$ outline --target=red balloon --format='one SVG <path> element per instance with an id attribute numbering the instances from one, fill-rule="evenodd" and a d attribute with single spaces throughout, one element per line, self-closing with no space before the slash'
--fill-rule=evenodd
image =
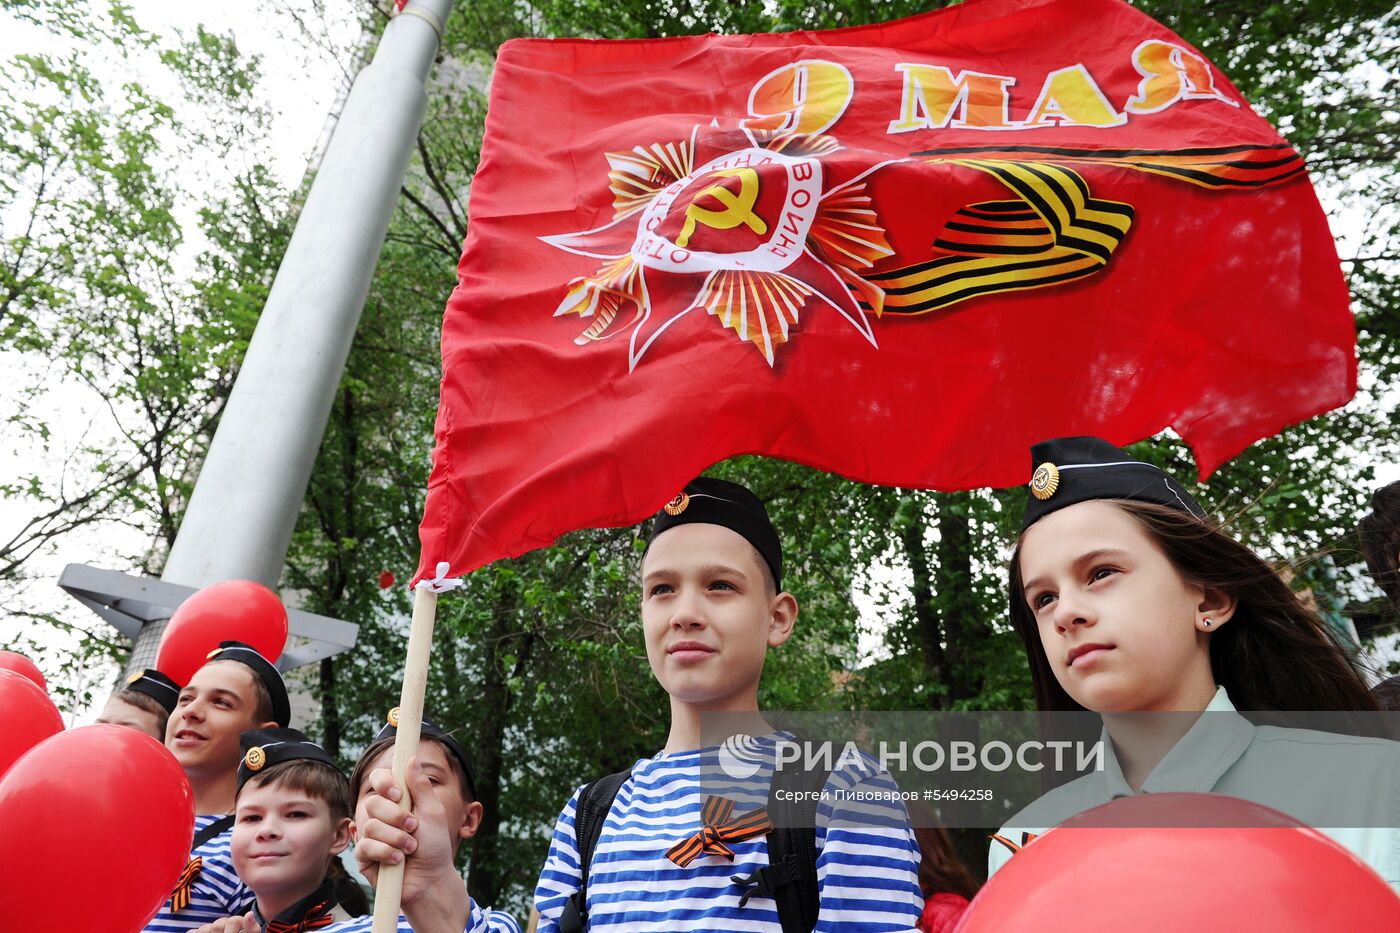
<path id="1" fill-rule="evenodd" d="M 50 738 L 31 750 L 0 781 L 0 912 L 5 930 L 42 930 L 51 933 L 131 933 L 142 929 L 168 897 L 189 857 L 194 825 L 194 798 L 182 768 L 159 742 L 133 728 L 108 724 L 80 727 Z"/>
<path id="2" fill-rule="evenodd" d="M 1089 811 L 1040 836 L 1009 860 L 976 897 L 955 933 L 989 933 L 1023 929 L 1057 933 L 1174 933 L 1197 930 L 1228 930 L 1232 933 L 1314 933 L 1321 930 L 1400 930 L 1400 898 L 1362 861 L 1328 837 L 1271 808 L 1235 798 L 1201 794 L 1155 794 L 1124 798 Z"/>
<path id="3" fill-rule="evenodd" d="M 0 670 L 0 736 L 0 777 L 24 754 L 41 741 L 62 731 L 64 726 L 60 713 L 48 695 L 31 680 L 11 670 Z"/>
<path id="4" fill-rule="evenodd" d="M 11 651 L 0 651 L 0 669 L 13 671 L 26 677 L 35 683 L 42 689 L 47 692 L 46 679 L 38 667 L 27 656 Z"/>
<path id="5" fill-rule="evenodd" d="M 155 667 L 180 684 L 186 684 L 222 641 L 233 640 L 249 644 L 270 661 L 276 661 L 285 646 L 288 633 L 288 619 L 285 607 L 272 591 L 255 581 L 231 580 L 205 587 L 190 597 L 176 609 L 165 629 L 159 646 Z"/>

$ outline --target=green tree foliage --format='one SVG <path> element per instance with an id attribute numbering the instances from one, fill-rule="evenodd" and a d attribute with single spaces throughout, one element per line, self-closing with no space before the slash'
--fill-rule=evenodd
<path id="1" fill-rule="evenodd" d="M 108 549 L 101 557 L 157 573 L 176 531 L 189 487 L 291 230 L 289 200 L 264 167 L 258 145 L 266 128 L 266 106 L 250 104 L 258 66 L 240 55 L 230 39 L 199 30 L 185 41 L 160 39 L 142 29 L 119 3 L 102 12 L 81 4 L 5 3 L 5 13 L 49 32 L 47 51 L 20 55 L 0 66 L 0 351 L 9 377 L 0 388 L 0 437 L 24 457 L 25 474 L 0 476 L 0 497 L 25 505 L 30 517 L 0 536 L 0 600 L 9 615 L 2 641 L 34 650 L 24 626 L 37 619 L 65 629 L 75 667 L 126 654 L 129 649 L 77 605 L 57 614 L 34 596 L 33 556 L 77 532 L 98 540 L 111 531 L 137 545 Z M 89 678 L 72 685 L 60 679 L 54 686 L 78 705 L 111 685 Z M 134 78 L 114 83 L 112 74 L 136 72 L 139 65 L 175 91 L 158 95 Z M 203 181 L 192 190 L 191 168 Z"/>

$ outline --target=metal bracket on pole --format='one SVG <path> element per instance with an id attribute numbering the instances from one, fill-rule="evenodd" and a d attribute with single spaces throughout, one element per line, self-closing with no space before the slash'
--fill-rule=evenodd
<path id="1" fill-rule="evenodd" d="M 68 564 L 59 578 L 59 586 L 126 636 L 134 639 L 148 623 L 163 623 L 185 599 L 197 592 L 198 588 L 81 564 Z M 332 618 L 290 608 L 288 612 L 289 639 L 276 667 L 284 672 L 335 655 L 354 646 L 358 630 L 357 625 Z"/>

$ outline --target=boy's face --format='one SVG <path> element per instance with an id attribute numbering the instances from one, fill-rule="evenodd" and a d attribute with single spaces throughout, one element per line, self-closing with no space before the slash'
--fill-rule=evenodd
<path id="1" fill-rule="evenodd" d="M 475 801 L 467 802 L 457 774 L 452 767 L 447 749 L 439 742 L 425 738 L 420 740 L 417 753 L 421 766 L 445 812 L 445 830 L 451 834 L 454 854 L 461 841 L 474 836 L 479 828 L 483 811 L 482 804 Z M 368 818 L 364 803 L 371 793 L 370 782 L 364 779 L 357 791 L 354 823 L 362 827 Z M 391 745 L 374 758 L 365 770 L 366 775 L 377 769 L 388 769 L 392 767 L 393 749 Z"/>
<path id="2" fill-rule="evenodd" d="M 675 526 L 653 539 L 642 562 L 642 616 L 647 653 L 654 675 L 673 699 L 707 709 L 750 709 L 756 704 L 757 688 L 767 649 L 781 645 L 790 636 L 797 613 L 796 600 L 788 593 L 773 593 L 766 581 L 761 557 L 746 539 L 728 528 L 703 522 Z"/>
<path id="3" fill-rule="evenodd" d="M 237 874 L 259 898 L 300 899 L 313 891 L 323 882 L 330 858 L 340 854 L 348 846 L 350 821 L 344 818 L 333 822 L 327 802 L 300 790 L 281 783 L 260 786 L 249 781 L 238 796 L 231 842 L 231 852 Z"/>
<path id="4" fill-rule="evenodd" d="M 165 737 L 160 727 L 159 716 L 114 696 L 108 700 L 96 721 L 97 723 L 116 724 L 133 728 L 150 735 L 158 741 L 164 741 Z"/>
<path id="5" fill-rule="evenodd" d="M 167 747 L 188 773 L 219 772 L 235 773 L 241 754 L 239 739 L 241 732 L 260 727 L 272 727 L 276 723 L 255 721 L 256 697 L 253 672 L 245 665 L 236 662 L 214 661 L 199 669 L 181 692 L 175 712 L 169 718 L 165 737 Z"/>

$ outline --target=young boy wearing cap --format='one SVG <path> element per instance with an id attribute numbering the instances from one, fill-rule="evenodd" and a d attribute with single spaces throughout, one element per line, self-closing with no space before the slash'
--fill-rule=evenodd
<path id="1" fill-rule="evenodd" d="M 521 933 L 516 921 L 505 913 L 476 905 L 454 864 L 461 842 L 474 836 L 481 823 L 483 806 L 476 798 L 473 769 L 467 751 L 455 737 L 432 722 L 422 721 L 417 753 L 410 761 L 407 783 L 412 806 L 406 813 L 397 803 L 403 797 L 390 772 L 398 719 L 396 708 L 353 770 L 350 784 L 355 803 L 355 853 L 360 870 L 373 884 L 380 864 L 405 863 L 398 930 L 402 933 Z M 327 928 L 325 933 L 369 933 L 372 918 L 365 917 Z"/>
<path id="2" fill-rule="evenodd" d="M 783 858 L 781 850 L 794 851 L 764 805 L 779 779 L 771 752 L 777 740 L 757 709 L 758 688 L 766 653 L 788 641 L 799 611 L 795 597 L 782 589 L 782 557 L 778 537 L 761 502 L 743 486 L 703 477 L 691 483 L 656 515 L 641 568 L 643 634 L 652 671 L 670 698 L 671 727 L 666 746 L 656 756 L 576 791 L 559 819 L 535 895 L 541 933 L 603 927 L 779 933 L 785 929 L 912 930 L 923 905 L 917 881 L 918 851 L 902 805 L 882 822 L 865 822 L 829 802 L 816 806 L 803 855 Z M 750 749 L 758 751 L 746 790 L 703 795 L 700 778 L 715 755 L 702 736 L 703 716 L 731 713 L 754 724 Z M 889 795 L 894 785 L 878 771 L 861 776 L 838 771 L 816 786 L 834 799 L 831 788 Z M 613 797 L 599 806 L 594 788 L 607 782 Z"/>
<path id="3" fill-rule="evenodd" d="M 124 687 L 109 698 L 96 722 L 129 726 L 150 735 L 158 741 L 164 743 L 168 720 L 176 705 L 180 692 L 179 685 L 158 670 L 147 669 L 131 676 Z"/>
<path id="4" fill-rule="evenodd" d="M 225 640 L 182 690 L 166 728 L 166 745 L 184 769 L 194 796 L 196 817 L 191 857 L 170 898 L 145 928 L 146 933 L 180 933 L 225 917 L 243 915 L 249 908 L 254 896 L 239 878 L 231 860 L 230 845 L 243 732 L 258 728 L 287 727 L 291 715 L 286 686 L 273 664 L 248 645 Z"/>
<path id="5" fill-rule="evenodd" d="M 352 916 L 339 903 L 340 893 L 331 869 L 350 842 L 350 795 L 348 782 L 327 753 L 296 729 L 254 729 L 242 734 L 240 741 L 244 754 L 238 766 L 235 817 L 231 838 L 231 857 L 239 875 L 257 897 L 252 909 L 244 916 L 224 919 L 198 928 L 197 933 L 240 933 L 246 929 L 293 933 L 324 928 Z"/>

